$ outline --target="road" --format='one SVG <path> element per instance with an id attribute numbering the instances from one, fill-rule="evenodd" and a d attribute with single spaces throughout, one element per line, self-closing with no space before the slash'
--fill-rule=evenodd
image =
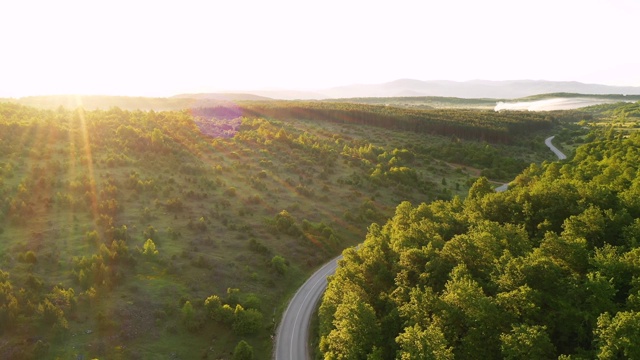
<path id="1" fill-rule="evenodd" d="M 300 360 L 311 359 L 308 343 L 309 343 L 309 328 L 310 320 L 327 285 L 327 277 L 335 272 L 338 260 L 343 256 L 338 256 L 323 266 L 318 270 L 300 287 L 291 300 L 282 318 L 277 331 L 274 355 L 274 359 L 279 360 Z"/>
<path id="2" fill-rule="evenodd" d="M 327 285 L 327 277 L 335 272 L 338 260 L 343 256 L 338 256 L 326 264 L 318 270 L 300 287 L 291 300 L 282 318 L 277 331 L 274 355 L 274 360 L 311 360 L 309 349 L 309 328 L 310 320 Z M 566 156 L 552 144 L 553 135 L 545 140 L 545 144 L 553 151 L 560 160 L 566 159 Z M 508 184 L 501 186 L 495 191 L 506 191 Z"/>
<path id="3" fill-rule="evenodd" d="M 550 148 L 551 152 L 552 150 L 558 158 L 559 160 L 563 160 L 567 158 L 565 154 L 563 153 L 557 148 L 552 144 L 552 140 L 553 140 L 555 136 L 552 136 L 545 139 L 545 145 Z M 505 183 L 494 190 L 497 192 L 503 192 L 507 190 L 508 188 L 508 183 Z"/>
<path id="4" fill-rule="evenodd" d="M 552 136 L 545 139 L 545 145 L 551 149 L 556 155 L 559 158 L 557 159 L 563 160 L 567 158 L 565 154 L 563 153 L 552 144 L 552 140 L 553 140 L 555 136 Z"/>

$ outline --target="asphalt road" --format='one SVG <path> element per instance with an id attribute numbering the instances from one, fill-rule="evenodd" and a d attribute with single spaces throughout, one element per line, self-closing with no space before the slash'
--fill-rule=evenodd
<path id="1" fill-rule="evenodd" d="M 545 139 L 545 145 L 550 148 L 550 150 L 554 152 L 558 158 L 559 160 L 563 160 L 567 158 L 565 154 L 563 153 L 552 144 L 552 141 L 555 136 L 552 136 Z M 500 192 L 506 191 L 508 188 L 508 183 L 506 183 L 496 188 L 495 191 Z"/>
<path id="2" fill-rule="evenodd" d="M 318 270 L 300 287 L 291 300 L 282 318 L 277 331 L 274 355 L 274 359 L 279 360 L 306 360 L 311 359 L 309 351 L 309 328 L 310 320 L 327 285 L 327 277 L 336 271 L 337 261 L 343 257 L 339 256 L 324 265 Z"/>
<path id="3" fill-rule="evenodd" d="M 291 300 L 283 316 L 279 325 L 275 341 L 274 360 L 310 360 L 311 358 L 309 351 L 309 328 L 311 317 L 316 309 L 318 303 L 327 285 L 327 277 L 335 272 L 337 265 L 337 261 L 343 257 L 340 256 L 327 263 L 313 274 L 298 290 Z M 566 155 L 564 154 L 552 144 L 553 136 L 545 139 L 545 144 L 553 151 L 560 160 L 566 159 Z M 508 184 L 505 184 L 496 191 L 505 191 Z"/>
<path id="4" fill-rule="evenodd" d="M 551 149 L 556 155 L 559 158 L 557 159 L 563 160 L 567 158 L 565 154 L 563 153 L 552 144 L 552 141 L 555 136 L 552 136 L 546 139 L 545 140 L 545 145 Z"/>

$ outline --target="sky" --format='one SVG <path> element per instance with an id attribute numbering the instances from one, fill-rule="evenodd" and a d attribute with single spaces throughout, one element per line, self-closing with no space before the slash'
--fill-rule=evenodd
<path id="1" fill-rule="evenodd" d="M 382 83 L 405 78 L 424 80 L 536 80 L 575 81 L 611 85 L 640 86 L 640 50 L 637 17 L 640 12 L 640 1 L 636 0 L 396 0 L 392 1 L 328 0 L 217 0 L 143 1 L 3 0 L 0 9 L 0 97 L 64 94 L 147 96 L 168 96 L 183 93 L 277 89 L 317 90 L 341 85 Z"/>

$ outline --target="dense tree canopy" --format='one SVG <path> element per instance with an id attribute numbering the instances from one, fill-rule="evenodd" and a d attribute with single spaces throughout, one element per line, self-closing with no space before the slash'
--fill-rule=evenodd
<path id="1" fill-rule="evenodd" d="M 496 359 L 600 358 L 604 359 L 635 358 L 639 357 L 640 271 L 640 176 L 640 134 L 600 133 L 594 141 L 578 148 L 573 160 L 531 166 L 519 175 L 508 191 L 495 194 L 482 178 L 472 187 L 466 200 L 455 199 L 414 206 L 405 202 L 397 207 L 395 216 L 383 226 L 372 225 L 365 241 L 358 249 L 348 249 L 324 296 L 320 309 L 320 349 L 326 358 L 443 359 Z M 343 310 L 350 307 L 352 315 L 363 317 L 350 323 Z M 357 333 L 359 343 L 351 344 Z"/>

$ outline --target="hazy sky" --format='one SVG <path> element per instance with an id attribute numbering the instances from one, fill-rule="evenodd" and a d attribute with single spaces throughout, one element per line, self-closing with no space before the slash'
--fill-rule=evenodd
<path id="1" fill-rule="evenodd" d="M 507 80 L 524 79 L 571 80 L 594 83 L 640 86 L 640 54 L 638 20 L 640 0 L 469 0 L 375 1 L 236 0 L 124 1 L 55 1 L 3 0 L 0 8 L 0 97 L 74 93 L 120 95 L 169 96 L 177 93 L 275 88 L 316 89 L 358 83 L 379 83 L 404 78 L 424 80 Z"/>

